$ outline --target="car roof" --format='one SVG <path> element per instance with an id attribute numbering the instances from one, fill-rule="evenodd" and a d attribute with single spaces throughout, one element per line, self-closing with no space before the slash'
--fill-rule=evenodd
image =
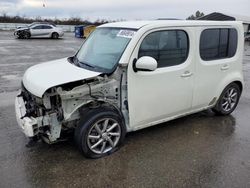
<path id="1" fill-rule="evenodd" d="M 47 22 L 32 22 L 34 23 L 29 24 L 33 26 L 38 25 L 46 25 L 55 26 L 55 24 Z"/>
<path id="2" fill-rule="evenodd" d="M 242 25 L 242 22 L 238 21 L 208 21 L 190 20 L 153 20 L 149 21 L 129 21 L 119 22 L 109 23 L 99 26 L 100 27 L 111 27 L 122 28 L 139 29 L 145 26 L 187 26 L 205 26 L 214 25 L 218 26 L 223 25 L 227 26 L 228 25 L 233 25 L 241 23 Z"/>
<path id="3" fill-rule="evenodd" d="M 53 26 L 52 24 L 46 23 L 37 23 L 33 24 L 29 27 L 40 26 L 44 26 L 42 25 L 49 26 Z M 56 26 L 54 26 L 54 27 L 55 27 Z"/>

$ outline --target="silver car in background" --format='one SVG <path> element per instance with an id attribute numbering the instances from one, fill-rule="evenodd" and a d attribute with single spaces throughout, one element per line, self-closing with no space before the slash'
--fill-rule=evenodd
<path id="1" fill-rule="evenodd" d="M 62 28 L 58 27 L 53 24 L 47 23 L 34 23 L 30 25 L 23 27 L 19 27 L 15 30 L 14 34 L 17 38 L 21 39 L 36 38 L 48 38 L 57 39 L 63 36 L 64 34 Z"/>

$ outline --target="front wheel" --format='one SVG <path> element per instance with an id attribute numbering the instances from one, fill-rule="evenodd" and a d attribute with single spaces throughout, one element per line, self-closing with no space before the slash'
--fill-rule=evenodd
<path id="1" fill-rule="evenodd" d="M 59 34 L 57 33 L 52 33 L 52 39 L 58 39 L 59 38 Z"/>
<path id="2" fill-rule="evenodd" d="M 24 32 L 23 37 L 25 39 L 30 39 L 31 35 L 29 32 Z"/>
<path id="3" fill-rule="evenodd" d="M 232 83 L 226 87 L 223 91 L 216 105 L 212 110 L 218 115 L 228 115 L 232 113 L 235 109 L 236 108 L 239 101 L 241 95 L 241 91 L 239 87 L 236 83 Z"/>
<path id="4" fill-rule="evenodd" d="M 101 107 L 96 109 L 90 109 L 81 121 L 75 131 L 75 140 L 77 145 L 79 149 L 86 157 L 91 158 L 98 158 L 103 157 L 112 153 L 116 151 L 123 142 L 125 136 L 126 130 L 124 124 L 120 115 L 113 110 L 109 108 L 105 107 Z"/>

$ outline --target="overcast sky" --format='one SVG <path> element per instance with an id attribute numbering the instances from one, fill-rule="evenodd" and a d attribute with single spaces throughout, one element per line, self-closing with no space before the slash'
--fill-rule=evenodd
<path id="1" fill-rule="evenodd" d="M 153 0 L 149 1 L 145 0 L 0 0 L 0 13 L 6 13 L 9 15 L 17 15 L 31 17 L 35 17 L 40 16 L 45 18 L 48 17 L 66 18 L 71 17 L 80 17 L 91 20 L 102 19 L 113 19 L 111 20 L 122 19 L 130 20 L 139 19 L 173 18 L 185 19 L 199 9 L 206 14 L 217 11 L 217 12 L 237 14 L 250 17 L 250 0 Z M 46 7 L 42 7 L 44 3 Z"/>

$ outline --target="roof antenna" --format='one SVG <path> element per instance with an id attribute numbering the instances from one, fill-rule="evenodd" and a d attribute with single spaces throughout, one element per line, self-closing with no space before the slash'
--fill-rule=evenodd
<path id="1" fill-rule="evenodd" d="M 46 7 L 45 0 L 44 0 L 43 5 L 44 9 Z"/>

